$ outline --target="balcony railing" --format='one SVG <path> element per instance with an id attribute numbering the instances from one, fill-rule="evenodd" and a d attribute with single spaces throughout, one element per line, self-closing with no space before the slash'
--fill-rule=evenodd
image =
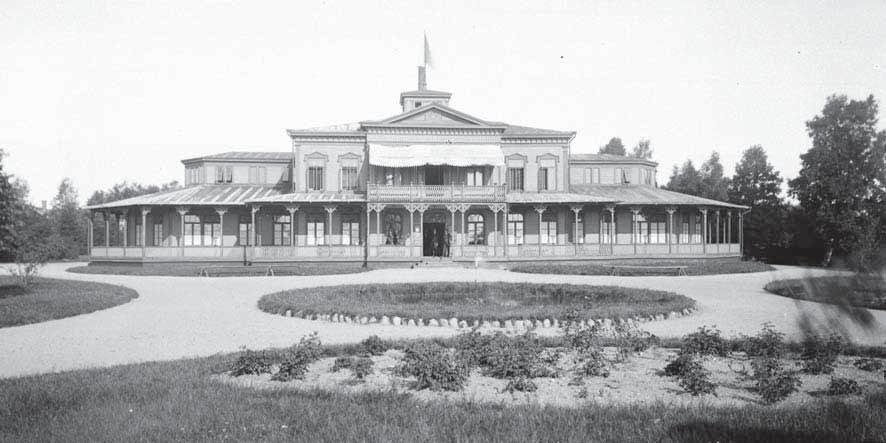
<path id="1" fill-rule="evenodd" d="M 372 202 L 505 202 L 506 189 L 504 185 L 486 186 L 444 185 L 409 185 L 393 186 L 374 184 L 367 184 L 367 199 Z"/>

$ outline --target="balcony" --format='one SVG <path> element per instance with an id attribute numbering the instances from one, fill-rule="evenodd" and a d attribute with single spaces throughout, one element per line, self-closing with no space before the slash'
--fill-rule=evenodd
<path id="1" fill-rule="evenodd" d="M 471 203 L 505 202 L 506 185 L 488 186 L 442 185 L 411 185 L 393 186 L 374 184 L 367 184 L 367 199 L 371 202 L 382 202 L 389 203 L 398 202 Z"/>

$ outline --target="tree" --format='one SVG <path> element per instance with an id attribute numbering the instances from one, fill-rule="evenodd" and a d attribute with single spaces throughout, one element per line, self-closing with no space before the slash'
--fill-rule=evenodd
<path id="1" fill-rule="evenodd" d="M 647 139 L 641 139 L 633 149 L 631 156 L 636 158 L 643 159 L 651 159 L 653 152 L 650 145 L 650 141 Z"/>
<path id="2" fill-rule="evenodd" d="M 612 137 L 606 145 L 602 146 L 599 151 L 599 154 L 606 154 L 622 156 L 626 156 L 626 151 L 623 143 L 621 139 L 617 137 Z"/>
<path id="3" fill-rule="evenodd" d="M 700 171 L 702 178 L 702 183 L 700 196 L 706 198 L 721 201 L 728 201 L 729 178 L 724 176 L 724 168 L 720 162 L 719 153 L 713 150 L 709 159 L 702 164 Z"/>
<path id="4" fill-rule="evenodd" d="M 827 264 L 833 255 L 846 257 L 854 267 L 867 269 L 878 252 L 883 213 L 886 151 L 886 131 L 877 131 L 878 105 L 872 95 L 863 100 L 849 100 L 845 95 L 833 95 L 828 98 L 821 114 L 806 123 L 808 133 L 812 141 L 812 147 L 801 156 L 801 168 L 798 177 L 789 182 L 790 192 L 814 221 L 816 231 L 827 244 Z"/>
<path id="5" fill-rule="evenodd" d="M 744 151 L 728 189 L 728 198 L 730 202 L 747 206 L 751 208 L 744 220 L 743 250 L 747 256 L 771 261 L 787 243 L 784 220 L 787 216 L 787 209 L 780 195 L 783 180 L 778 173 L 769 162 L 765 150 L 759 145 L 754 145 Z"/>
<path id="6" fill-rule="evenodd" d="M 691 160 L 687 160 L 679 169 L 676 165 L 673 168 L 671 176 L 664 189 L 676 192 L 693 195 L 700 195 L 702 186 L 702 175 L 695 167 Z"/>
<path id="7" fill-rule="evenodd" d="M 56 258 L 75 258 L 82 253 L 86 252 L 87 237 L 86 232 L 86 213 L 79 207 L 78 194 L 70 178 L 64 178 L 60 183 L 57 194 L 54 198 L 49 216 L 54 228 L 53 242 L 58 246 L 61 256 Z"/>
<path id="8" fill-rule="evenodd" d="M 130 183 L 125 181 L 114 185 L 106 191 L 98 190 L 94 192 L 87 201 L 87 205 L 95 205 L 134 197 L 149 194 L 177 189 L 181 186 L 175 181 L 170 182 L 159 185 L 144 185 L 136 182 Z"/>
<path id="9" fill-rule="evenodd" d="M 6 154 L 1 148 L 0 150 L 0 261 L 8 261 L 13 258 L 16 246 L 14 237 L 15 233 L 14 224 L 16 219 L 15 214 L 19 205 L 18 196 L 8 175 L 3 172 L 3 160 Z"/>

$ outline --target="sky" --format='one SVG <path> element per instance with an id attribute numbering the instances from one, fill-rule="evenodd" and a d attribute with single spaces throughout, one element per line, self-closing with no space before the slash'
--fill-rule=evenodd
<path id="1" fill-rule="evenodd" d="M 155 184 L 184 179 L 181 159 L 230 150 L 287 151 L 292 148 L 284 130 L 384 118 L 399 113 L 399 92 L 416 88 L 416 67 L 422 61 L 422 34 L 427 33 L 435 65 L 428 73 L 429 88 L 453 92 L 451 106 L 479 118 L 535 127 L 576 131 L 572 153 L 594 153 L 612 137 L 619 136 L 630 149 L 639 139 L 651 139 L 660 184 L 666 183 L 673 167 L 691 159 L 698 167 L 715 149 L 730 176 L 744 149 L 760 143 L 784 178 L 795 178 L 800 168 L 799 156 L 811 146 L 804 123 L 820 112 L 828 95 L 886 98 L 886 3 L 882 1 L 584 1 L 570 2 L 472 1 L 332 2 L 74 1 L 58 2 L 0 0 L 0 147 L 7 152 L 3 168 L 30 184 L 32 203 L 51 200 L 62 177 L 71 177 L 83 202 L 94 191 L 125 181 Z"/>

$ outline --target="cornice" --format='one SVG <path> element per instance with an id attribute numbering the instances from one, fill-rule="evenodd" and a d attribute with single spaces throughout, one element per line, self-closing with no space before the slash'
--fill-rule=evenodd
<path id="1" fill-rule="evenodd" d="M 455 127 L 451 126 L 441 126 L 437 127 L 419 126 L 385 125 L 373 125 L 364 127 L 369 134 L 389 134 L 430 135 L 500 135 L 504 131 L 504 127 L 465 127 L 459 126 Z"/>

